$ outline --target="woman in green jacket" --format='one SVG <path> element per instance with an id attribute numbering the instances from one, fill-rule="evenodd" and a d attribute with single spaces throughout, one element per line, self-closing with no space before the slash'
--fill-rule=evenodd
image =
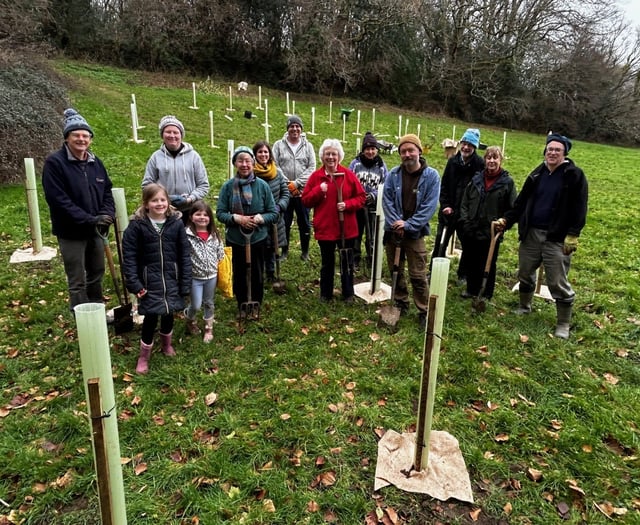
<path id="1" fill-rule="evenodd" d="M 247 265 L 245 247 L 247 241 L 251 246 L 251 301 L 263 302 L 263 276 L 265 244 L 272 225 L 278 221 L 278 217 L 273 196 L 268 184 L 263 180 L 255 176 L 254 169 L 255 158 L 251 149 L 245 146 L 239 146 L 233 153 L 232 162 L 236 169 L 235 177 L 226 181 L 221 188 L 218 199 L 216 213 L 217 219 L 225 225 L 226 245 L 232 247 L 232 261 L 233 291 L 236 298 L 240 316 L 242 303 L 246 303 L 248 299 L 247 274 Z"/>

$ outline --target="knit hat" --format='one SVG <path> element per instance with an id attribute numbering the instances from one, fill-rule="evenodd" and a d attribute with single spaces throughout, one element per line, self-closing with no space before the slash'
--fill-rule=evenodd
<path id="1" fill-rule="evenodd" d="M 563 144 L 564 148 L 564 153 L 566 156 L 569 152 L 572 146 L 570 139 L 565 136 L 555 133 L 550 133 L 546 139 L 546 145 L 553 141 Z M 546 147 L 545 150 L 546 152 Z"/>
<path id="2" fill-rule="evenodd" d="M 416 146 L 420 150 L 421 154 L 423 150 L 422 145 L 418 136 L 414 134 L 406 134 L 400 138 L 398 145 L 398 150 L 400 150 L 401 146 L 406 143 L 410 143 Z"/>
<path id="3" fill-rule="evenodd" d="M 254 160 L 255 162 L 255 158 L 253 152 L 249 147 L 245 146 L 239 146 L 234 150 L 232 158 L 232 164 L 235 164 L 236 159 L 238 155 L 242 153 L 246 153 L 250 155 L 253 161 Z"/>
<path id="4" fill-rule="evenodd" d="M 480 144 L 480 131 L 475 128 L 468 128 L 464 133 L 459 142 L 464 142 L 468 143 L 472 145 L 477 149 Z"/>
<path id="5" fill-rule="evenodd" d="M 80 130 L 84 130 L 89 132 L 92 138 L 94 134 L 92 129 L 84 118 L 73 108 L 69 108 L 64 111 L 64 121 L 63 136 L 65 140 L 71 131 Z"/>
<path id="6" fill-rule="evenodd" d="M 159 126 L 160 136 L 162 137 L 163 132 L 166 127 L 172 125 L 177 127 L 181 133 L 181 137 L 185 137 L 185 129 L 183 125 L 180 120 L 178 120 L 175 116 L 171 115 L 167 115 L 162 117 L 160 121 Z"/>
<path id="7" fill-rule="evenodd" d="M 288 131 L 290 126 L 294 124 L 298 124 L 303 129 L 303 125 L 302 121 L 300 117 L 296 115 L 290 115 L 287 121 L 286 127 Z"/>
<path id="8" fill-rule="evenodd" d="M 374 147 L 378 149 L 379 149 L 378 142 L 376 138 L 371 132 L 367 131 L 363 139 L 362 147 L 362 151 L 369 147 Z"/>

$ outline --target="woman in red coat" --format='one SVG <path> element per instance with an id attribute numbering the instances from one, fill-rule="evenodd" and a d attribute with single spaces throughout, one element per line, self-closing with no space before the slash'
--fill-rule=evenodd
<path id="1" fill-rule="evenodd" d="M 335 254 L 336 246 L 340 249 L 341 279 L 342 296 L 345 301 L 352 302 L 354 297 L 353 274 L 353 247 L 358 234 L 356 211 L 364 206 L 366 199 L 366 194 L 356 175 L 340 164 L 344 157 L 344 152 L 341 143 L 336 139 L 325 139 L 319 150 L 319 157 L 323 165 L 311 174 L 303 191 L 302 200 L 305 207 L 314 209 L 313 220 L 314 237 L 318 242 L 321 255 L 320 288 L 320 302 L 329 302 L 333 297 L 333 290 L 335 267 Z"/>

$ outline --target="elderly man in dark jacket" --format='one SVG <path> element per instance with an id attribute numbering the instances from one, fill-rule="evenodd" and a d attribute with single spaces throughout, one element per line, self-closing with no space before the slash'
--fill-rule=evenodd
<path id="1" fill-rule="evenodd" d="M 514 207 L 495 223 L 498 228 L 508 229 L 518 221 L 519 241 L 519 277 L 520 306 L 515 312 L 524 314 L 531 312 L 531 304 L 536 284 L 536 271 L 543 262 L 545 270 L 547 286 L 556 303 L 557 321 L 554 337 L 568 339 L 575 293 L 568 280 L 572 253 L 577 250 L 579 236 L 586 222 L 588 194 L 588 184 L 584 172 L 570 159 L 566 157 L 573 145 L 567 137 L 553 133 L 547 136 L 543 162 L 528 176 L 516 200 Z"/>
<path id="2" fill-rule="evenodd" d="M 44 164 L 42 180 L 45 198 L 49 206 L 52 225 L 52 233 L 57 236 L 68 284 L 69 294 L 69 306 L 72 311 L 76 305 L 91 302 L 103 303 L 102 282 L 105 270 L 103 241 L 97 231 L 98 227 L 108 228 L 115 216 L 115 208 L 112 192 L 112 184 L 103 163 L 89 149 L 93 136 L 93 131 L 85 119 L 73 109 L 67 109 L 64 113 L 65 117 L 63 133 L 65 141 L 61 149 L 48 156 Z"/>

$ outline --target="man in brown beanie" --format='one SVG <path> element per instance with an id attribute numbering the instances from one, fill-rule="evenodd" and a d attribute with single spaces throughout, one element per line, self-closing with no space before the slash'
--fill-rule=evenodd
<path id="1" fill-rule="evenodd" d="M 421 328 L 426 326 L 429 290 L 427 279 L 427 252 L 424 237 L 430 233 L 429 222 L 437 209 L 440 189 L 440 179 L 437 170 L 428 166 L 422 155 L 422 145 L 419 138 L 411 133 L 400 138 L 398 149 L 402 164 L 391 170 L 384 184 L 383 203 L 385 218 L 385 232 L 383 240 L 389 268 L 392 272 L 396 245 L 402 249 L 395 294 L 395 302 L 404 314 L 409 308 L 409 295 L 404 272 L 404 261 L 407 261 L 409 278 L 412 286 L 414 303 L 418 310 L 418 317 Z"/>

